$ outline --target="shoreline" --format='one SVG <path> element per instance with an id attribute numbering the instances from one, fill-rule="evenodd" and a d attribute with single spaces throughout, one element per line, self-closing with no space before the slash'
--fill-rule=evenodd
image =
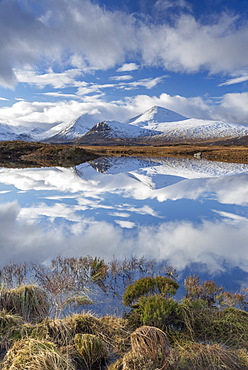
<path id="1" fill-rule="evenodd" d="M 180 157 L 204 159 L 223 162 L 248 164 L 248 146 L 239 145 L 179 144 L 159 146 L 142 146 L 108 145 L 83 145 L 61 144 L 52 144 L 37 142 L 9 141 L 0 142 L 0 166 L 5 167 L 19 167 L 50 166 L 66 166 L 64 167 L 74 166 L 87 161 L 93 160 L 99 157 L 108 156 L 122 157 L 121 156 L 149 157 L 153 158 L 158 157 Z"/>

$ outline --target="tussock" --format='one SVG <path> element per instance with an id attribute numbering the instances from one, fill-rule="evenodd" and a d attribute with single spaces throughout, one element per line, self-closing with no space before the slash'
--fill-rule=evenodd
<path id="1" fill-rule="evenodd" d="M 12 289 L 1 288 L 0 293 L 0 309 L 5 310 L 14 314 L 17 314 L 23 317 L 25 321 L 30 321 L 43 318 L 47 316 L 49 311 L 49 306 L 46 293 L 37 285 L 22 285 Z"/>
<path id="2" fill-rule="evenodd" d="M 155 327 L 147 326 L 142 326 L 134 331 L 131 335 L 131 344 L 132 352 L 138 356 L 142 357 L 148 360 L 152 360 L 155 364 L 156 361 L 157 366 L 162 369 L 166 368 L 168 362 L 168 358 L 170 351 L 168 343 L 168 339 L 165 333 L 161 330 Z"/>
<path id="3" fill-rule="evenodd" d="M 91 334 L 76 334 L 74 338 L 74 342 L 76 349 L 82 358 L 87 370 L 91 370 L 93 365 L 97 365 L 99 370 L 103 367 L 101 365 L 104 363 L 108 356 L 107 348 L 105 344 L 100 338 L 95 335 Z"/>
<path id="4" fill-rule="evenodd" d="M 221 369 L 230 370 L 248 370 L 248 353 L 244 350 L 232 350 L 225 347 L 219 344 L 207 344 L 191 343 L 187 342 L 184 346 L 177 346 L 176 351 L 172 351 L 169 369 L 174 370 L 179 369 L 200 370 L 217 370 Z"/>
<path id="5" fill-rule="evenodd" d="M 71 360 L 66 355 L 61 355 L 54 344 L 50 342 L 43 340 L 27 339 L 23 339 L 19 341 L 16 341 L 12 348 L 8 352 L 3 361 L 1 370 L 69 370 L 74 370 L 75 368 Z"/>

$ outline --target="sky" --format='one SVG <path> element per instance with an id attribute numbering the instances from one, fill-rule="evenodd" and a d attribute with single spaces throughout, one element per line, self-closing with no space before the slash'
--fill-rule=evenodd
<path id="1" fill-rule="evenodd" d="M 46 129 L 60 123 L 69 123 L 84 113 L 88 113 L 100 120 L 104 119 L 125 121 L 141 113 L 155 105 L 170 109 L 190 118 L 221 120 L 248 126 L 248 0 L 54 0 L 0 0 L 0 123 L 16 126 L 39 127 Z"/>

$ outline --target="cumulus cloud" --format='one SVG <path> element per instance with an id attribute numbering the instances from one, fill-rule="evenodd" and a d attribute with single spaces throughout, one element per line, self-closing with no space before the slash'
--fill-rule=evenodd
<path id="1" fill-rule="evenodd" d="M 89 0 L 75 0 L 71 2 L 64 0 L 50 0 L 40 6 L 40 15 L 32 6 L 32 1 L 28 0 L 21 6 L 19 0 L 1 0 L 0 5 L 0 41 L 1 45 L 0 82 L 3 86 L 12 87 L 21 76 L 14 71 L 19 70 L 29 64 L 35 64 L 43 60 L 48 64 L 57 63 L 62 65 L 71 64 L 87 70 L 92 69 L 106 69 L 121 65 L 117 72 L 124 72 L 137 69 L 139 64 L 154 66 L 160 65 L 169 70 L 189 73 L 198 71 L 203 68 L 213 73 L 232 73 L 247 66 L 248 50 L 243 46 L 247 43 L 248 33 L 247 23 L 239 22 L 238 16 L 224 14 L 217 19 L 211 15 L 207 24 L 195 19 L 192 14 L 180 13 L 173 22 L 156 23 L 142 19 L 137 19 L 134 14 L 129 14 L 119 11 L 110 11 Z M 156 7 L 172 7 L 172 1 L 161 1 L 156 2 Z M 186 10 L 188 5 L 184 0 L 177 0 L 174 4 Z M 126 59 L 131 57 L 135 60 L 131 63 L 126 63 Z"/>

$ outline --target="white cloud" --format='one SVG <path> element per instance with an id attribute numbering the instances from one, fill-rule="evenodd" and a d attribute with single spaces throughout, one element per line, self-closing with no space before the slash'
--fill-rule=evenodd
<path id="1" fill-rule="evenodd" d="M 71 69 L 60 73 L 56 73 L 51 69 L 46 73 L 42 74 L 38 74 L 34 69 L 30 68 L 21 70 L 15 70 L 15 74 L 17 81 L 23 83 L 27 83 L 31 85 L 34 85 L 41 89 L 48 85 L 49 85 L 57 89 L 62 88 L 74 86 L 78 86 L 80 84 L 76 81 L 76 77 L 82 76 L 82 71 L 78 69 Z"/>
<path id="2" fill-rule="evenodd" d="M 134 228 L 137 225 L 133 222 L 120 220 L 115 220 L 115 223 L 121 226 L 121 228 L 125 228 L 130 229 Z"/>
<path id="3" fill-rule="evenodd" d="M 80 96 L 79 96 L 75 94 L 68 94 L 60 92 L 47 92 L 45 93 L 38 93 L 41 95 L 54 97 L 59 98 L 63 98 L 72 99 L 70 98 L 76 99 L 80 99 Z"/>
<path id="4" fill-rule="evenodd" d="M 238 17 L 224 14 L 218 18 L 210 16 L 207 24 L 196 20 L 192 15 L 179 13 L 174 22 L 158 24 L 135 18 L 135 15 L 122 12 L 109 11 L 88 0 L 75 0 L 71 2 L 64 0 L 50 0 L 47 4 L 42 4 L 43 14 L 37 15 L 30 10 L 25 12 L 25 7 L 20 8 L 17 0 L 8 1 L 4 0 L 0 2 L 1 45 L 0 84 L 12 88 L 18 79 L 26 79 L 28 76 L 22 76 L 20 70 L 27 65 L 39 63 L 41 60 L 49 65 L 57 63 L 63 66 L 70 63 L 74 66 L 88 70 L 101 69 L 105 70 L 123 64 L 117 72 L 124 72 L 137 69 L 136 60 L 144 65 L 155 66 L 159 65 L 169 70 L 189 73 L 198 71 L 204 68 L 212 73 L 232 73 L 243 68 L 247 67 L 248 51 L 245 47 L 248 37 L 248 27 L 246 22 L 242 23 Z M 168 1 L 157 1 L 157 7 L 170 8 L 172 3 Z M 173 3 L 186 11 L 189 4 L 182 0 Z M 124 63 L 129 56 L 133 55 L 134 63 Z M 39 79 L 37 83 L 43 85 L 43 81 Z M 19 71 L 16 77 L 15 70 Z"/>
<path id="5" fill-rule="evenodd" d="M 170 8 L 184 8 L 190 11 L 191 11 L 192 6 L 186 1 L 184 0 L 157 0 L 155 4 L 155 7 L 159 10 L 161 11 L 166 10 Z"/>
<path id="6" fill-rule="evenodd" d="M 1 97 L 0 96 L 0 100 L 4 101 L 8 101 L 8 99 Z"/>
<path id="7" fill-rule="evenodd" d="M 226 86 L 240 83 L 248 81 L 248 73 L 244 73 L 239 76 L 228 79 L 227 81 L 218 85 L 219 86 Z"/>
<path id="8" fill-rule="evenodd" d="M 130 75 L 122 75 L 120 76 L 115 76 L 111 77 L 112 80 L 121 81 L 130 80 L 134 78 Z"/>
<path id="9" fill-rule="evenodd" d="M 117 71 L 118 72 L 129 72 L 139 69 L 139 66 L 135 63 L 125 63 L 121 66 L 123 67 L 118 68 Z"/>
<path id="10" fill-rule="evenodd" d="M 120 89 L 127 90 L 131 90 L 135 89 L 139 87 L 143 87 L 147 89 L 151 89 L 153 88 L 163 81 L 164 77 L 165 78 L 169 76 L 160 76 L 155 78 L 151 78 L 141 79 L 136 81 L 124 83 L 121 83 L 118 88 Z"/>

